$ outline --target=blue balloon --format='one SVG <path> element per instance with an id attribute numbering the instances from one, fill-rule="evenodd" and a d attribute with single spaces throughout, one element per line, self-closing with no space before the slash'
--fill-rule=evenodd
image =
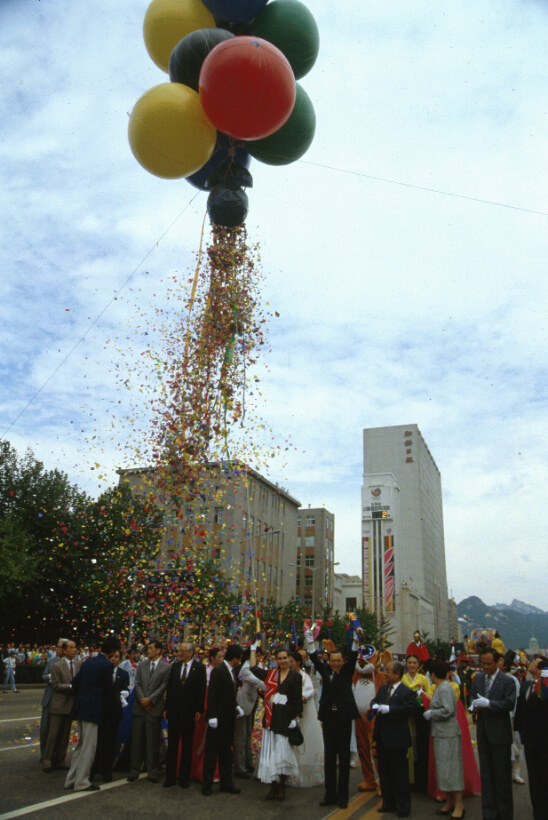
<path id="1" fill-rule="evenodd" d="M 232 23 L 245 23 L 254 19 L 263 9 L 267 4 L 268 0 L 203 0 L 204 4 L 215 18 Z"/>
<path id="2" fill-rule="evenodd" d="M 217 139 L 214 151 L 211 157 L 202 168 L 190 176 L 186 177 L 186 181 L 195 187 L 203 191 L 209 190 L 206 186 L 206 182 L 209 176 L 221 166 L 226 160 L 230 158 L 247 168 L 249 167 L 251 160 L 251 156 L 245 148 L 239 146 L 237 142 L 221 132 L 217 131 Z"/>

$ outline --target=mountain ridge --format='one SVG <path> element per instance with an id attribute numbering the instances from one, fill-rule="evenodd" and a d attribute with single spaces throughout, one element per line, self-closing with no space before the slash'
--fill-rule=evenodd
<path id="1" fill-rule="evenodd" d="M 488 605 L 477 596 L 469 596 L 457 604 L 458 615 L 461 620 L 461 626 L 463 633 L 469 635 L 474 628 L 490 628 L 498 630 L 507 649 L 511 648 L 515 650 L 522 648 L 528 650 L 529 642 L 532 637 L 537 639 L 541 649 L 548 646 L 548 612 L 526 603 L 517 599 L 513 599 L 511 605 L 503 604 Z"/>

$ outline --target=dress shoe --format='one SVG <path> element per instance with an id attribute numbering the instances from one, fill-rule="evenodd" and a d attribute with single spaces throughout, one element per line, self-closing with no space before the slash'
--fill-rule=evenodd
<path id="1" fill-rule="evenodd" d="M 96 785 L 98 784 L 91 783 L 86 789 L 83 789 L 83 791 L 96 791 L 100 790 L 100 786 Z"/>
<path id="2" fill-rule="evenodd" d="M 451 815 L 454 809 L 452 808 L 451 808 L 447 810 L 437 809 L 436 811 L 436 815 L 442 816 L 446 816 Z"/>
<path id="3" fill-rule="evenodd" d="M 103 775 L 103 779 L 102 777 L 104 783 L 108 783 L 112 782 L 112 776 L 110 775 Z"/>
<path id="4" fill-rule="evenodd" d="M 184 789 L 188 789 L 190 786 L 190 785 L 189 781 L 180 781 L 179 784 L 180 788 Z"/>
<path id="5" fill-rule="evenodd" d="M 147 780 L 150 782 L 155 783 L 159 783 L 159 777 L 153 776 L 147 776 Z"/>
<path id="6" fill-rule="evenodd" d="M 175 786 L 175 784 L 176 784 L 174 780 L 165 780 L 165 782 L 163 784 L 163 788 L 167 788 Z"/>
<path id="7" fill-rule="evenodd" d="M 338 805 L 339 805 L 339 809 L 346 809 L 348 806 L 348 802 L 342 801 L 340 801 Z"/>
<path id="8" fill-rule="evenodd" d="M 42 771 L 45 773 L 52 773 L 53 771 L 53 767 L 51 766 L 47 767 L 43 767 Z"/>
<path id="9" fill-rule="evenodd" d="M 209 786 L 204 786 L 201 791 L 203 796 L 211 796 L 212 794 L 212 788 Z"/>
<path id="10" fill-rule="evenodd" d="M 221 793 L 222 792 L 238 795 L 236 794 L 241 794 L 241 789 L 235 787 L 235 786 L 232 785 L 220 788 Z"/>
<path id="11" fill-rule="evenodd" d="M 325 798 L 318 804 L 323 807 L 327 806 L 338 805 L 338 800 L 334 799 Z"/>
<path id="12" fill-rule="evenodd" d="M 133 782 L 137 780 L 139 776 L 138 774 L 130 774 L 127 778 L 127 782 Z"/>
<path id="13" fill-rule="evenodd" d="M 393 808 L 389 808 L 382 805 L 381 805 L 378 809 L 377 807 L 377 812 L 382 813 L 395 813 L 397 809 Z"/>

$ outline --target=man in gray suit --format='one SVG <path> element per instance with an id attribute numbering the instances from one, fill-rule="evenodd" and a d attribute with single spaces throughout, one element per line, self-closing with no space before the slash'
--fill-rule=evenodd
<path id="1" fill-rule="evenodd" d="M 127 779 L 131 783 L 138 778 L 141 766 L 143 738 L 146 738 L 146 764 L 149 781 L 159 783 L 159 756 L 162 739 L 161 724 L 164 708 L 164 697 L 169 678 L 171 666 L 161 658 L 162 643 L 155 639 L 147 645 L 147 659 L 139 664 L 135 678 L 135 687 L 136 697 L 132 711 L 131 764 L 131 772 Z"/>
<path id="2" fill-rule="evenodd" d="M 58 663 L 52 666 L 51 683 L 53 691 L 50 704 L 49 730 L 44 754 L 43 769 L 44 773 L 50 773 L 55 769 L 69 768 L 64 763 L 68 747 L 72 720 L 71 714 L 74 698 L 74 693 L 72 687 L 72 679 L 80 669 L 80 662 L 74 659 L 77 653 L 77 647 L 75 641 L 66 641 L 61 644 L 63 654 Z"/>
<path id="3" fill-rule="evenodd" d="M 510 713 L 515 709 L 516 691 L 514 680 L 499 669 L 498 664 L 500 656 L 497 651 L 487 648 L 480 652 L 481 673 L 477 673 L 472 684 L 470 710 L 477 714 L 477 739 L 482 790 L 482 808 L 483 820 L 512 820 L 513 814 L 511 754 L 512 732 Z"/>
<path id="4" fill-rule="evenodd" d="M 42 708 L 42 712 L 40 726 L 40 763 L 44 762 L 43 761 L 49 728 L 50 716 L 50 706 L 52 695 L 51 674 L 52 666 L 61 660 L 62 656 L 62 644 L 68 641 L 64 638 L 60 638 L 56 647 L 56 654 L 49 658 L 42 676 L 43 681 L 47 684 L 44 692 L 41 704 Z"/>

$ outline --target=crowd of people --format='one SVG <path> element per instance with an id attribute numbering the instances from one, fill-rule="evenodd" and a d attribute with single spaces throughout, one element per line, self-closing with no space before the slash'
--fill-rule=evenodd
<path id="1" fill-rule="evenodd" d="M 266 800 L 285 801 L 288 787 L 325 787 L 321 806 L 348 806 L 352 755 L 358 759 L 363 773 L 360 791 L 375 791 L 383 797 L 379 811 L 409 816 L 413 789 L 439 800 L 436 813 L 461 819 L 465 814 L 464 798 L 481 794 L 483 818 L 506 820 L 513 818 L 512 782 L 525 783 L 518 766 L 525 756 L 534 820 L 548 820 L 548 788 L 545 775 L 548 746 L 548 658 L 536 657 L 529 664 L 525 679 L 519 682 L 512 652 L 502 655 L 490 646 L 479 650 L 479 672 L 464 653 L 451 664 L 442 656 L 431 657 L 417 632 L 403 660 L 360 643 L 359 628 L 354 632 L 352 645 L 342 651 L 325 641 L 319 647 L 309 627 L 299 645 L 285 645 L 265 654 L 259 638 L 246 647 L 235 644 L 197 648 L 190 640 L 176 645 L 174 658 L 161 641 L 152 639 L 144 646 L 132 646 L 124 660 L 120 640 L 109 636 L 101 646 L 79 652 L 76 642 L 61 637 L 42 671 L 45 682 L 40 732 L 41 762 L 44 773 L 66 768 L 65 789 L 98 791 L 97 778 L 110 783 L 114 767 L 128 771 L 127 781 L 134 782 L 144 771 L 149 782 L 160 783 L 163 770 L 163 787 L 188 789 L 192 780 L 200 781 L 203 797 L 210 797 L 217 782 L 221 792 L 240 794 L 238 780 L 254 777 L 264 783 Z M 68 765 L 66 761 L 72 721 L 78 721 L 78 742 Z M 479 773 L 470 736 L 470 723 L 476 723 Z"/>

